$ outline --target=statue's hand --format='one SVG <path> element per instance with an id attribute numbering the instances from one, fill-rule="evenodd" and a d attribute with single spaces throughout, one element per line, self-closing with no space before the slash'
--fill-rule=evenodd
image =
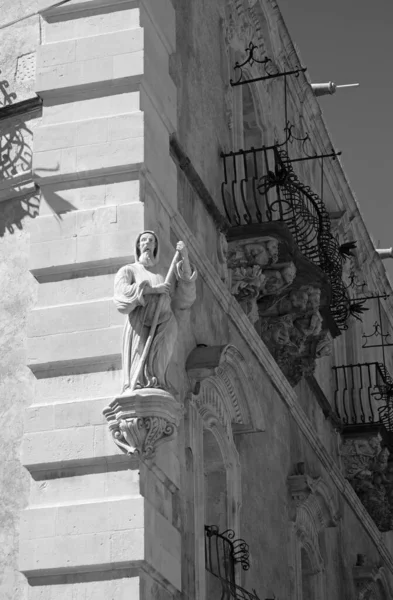
<path id="1" fill-rule="evenodd" d="M 171 283 L 167 282 L 164 282 L 164 283 L 153 286 L 150 289 L 151 291 L 147 293 L 156 294 L 169 294 L 170 292 L 171 287 Z"/>
<path id="2" fill-rule="evenodd" d="M 188 250 L 184 242 L 183 241 L 179 241 L 176 246 L 176 250 L 180 253 L 182 259 L 184 260 L 188 260 Z"/>

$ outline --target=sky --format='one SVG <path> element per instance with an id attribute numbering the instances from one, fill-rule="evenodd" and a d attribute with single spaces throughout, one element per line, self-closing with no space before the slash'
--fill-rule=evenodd
<path id="1" fill-rule="evenodd" d="M 337 84 L 360 83 L 360 87 L 337 91 L 334 95 L 318 98 L 335 148 L 342 151 L 341 161 L 369 231 L 377 247 L 386 248 L 393 246 L 393 114 L 393 0 L 277 0 L 285 21 L 313 83 L 332 81 Z M 393 283 L 393 259 L 383 261 Z"/>

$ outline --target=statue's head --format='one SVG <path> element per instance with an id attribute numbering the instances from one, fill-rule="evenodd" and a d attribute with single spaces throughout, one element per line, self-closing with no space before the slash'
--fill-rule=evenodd
<path id="1" fill-rule="evenodd" d="M 138 235 L 136 242 L 135 253 L 136 261 L 148 267 L 157 264 L 159 256 L 159 243 L 157 235 L 152 231 L 144 231 Z"/>

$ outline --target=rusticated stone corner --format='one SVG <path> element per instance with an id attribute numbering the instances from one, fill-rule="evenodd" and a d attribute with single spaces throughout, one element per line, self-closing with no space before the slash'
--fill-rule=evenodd
<path id="1" fill-rule="evenodd" d="M 162 444 L 175 438 L 182 413 L 180 405 L 170 393 L 158 388 L 141 388 L 124 394 L 115 398 L 103 412 L 107 420 L 114 440 L 121 450 L 129 455 L 143 459 L 150 459 L 154 458 L 157 448 Z"/>

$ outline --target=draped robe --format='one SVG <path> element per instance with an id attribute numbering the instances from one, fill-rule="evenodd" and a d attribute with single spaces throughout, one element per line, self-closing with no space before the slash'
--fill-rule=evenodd
<path id="1" fill-rule="evenodd" d="M 195 300 L 196 295 L 195 280 L 197 276 L 195 269 L 191 269 L 191 276 L 187 277 L 183 272 L 183 261 L 179 261 L 175 268 L 176 282 L 172 286 L 170 295 L 150 294 L 144 294 L 145 285 L 154 286 L 165 282 L 163 275 L 154 273 L 139 262 L 126 265 L 119 270 L 115 278 L 114 295 L 114 303 L 119 312 L 127 315 L 123 337 L 123 349 L 122 353 L 123 371 L 123 393 L 129 388 L 139 364 L 146 342 L 148 338 L 158 302 L 162 297 L 162 302 L 154 338 L 142 372 L 138 378 L 135 387 L 148 387 L 152 386 L 167 389 L 166 372 L 175 346 L 177 335 L 177 323 L 174 312 L 190 308 Z"/>

